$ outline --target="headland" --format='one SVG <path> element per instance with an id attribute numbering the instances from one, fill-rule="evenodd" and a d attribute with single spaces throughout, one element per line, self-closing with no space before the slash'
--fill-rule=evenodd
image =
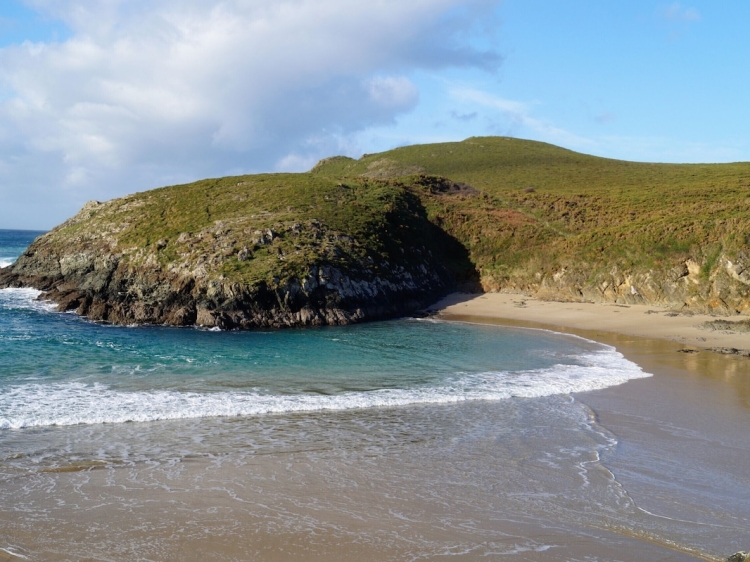
<path id="1" fill-rule="evenodd" d="M 627 162 L 585 155 L 542 143 L 502 137 L 481 137 L 458 142 L 411 146 L 353 159 L 341 156 L 325 159 L 306 174 L 263 174 L 210 179 L 138 193 L 106 202 L 88 202 L 77 215 L 36 240 L 14 264 L 0 270 L 0 287 L 32 287 L 45 291 L 45 298 L 93 320 L 118 324 L 160 324 L 235 329 L 346 324 L 409 314 L 456 290 L 471 288 L 488 292 L 517 292 L 545 300 L 669 308 L 672 312 L 737 316 L 750 312 L 750 258 L 745 233 L 749 232 L 750 163 L 677 165 Z"/>

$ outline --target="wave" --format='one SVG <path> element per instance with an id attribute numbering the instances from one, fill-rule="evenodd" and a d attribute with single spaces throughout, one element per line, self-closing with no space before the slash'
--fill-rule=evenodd
<path id="1" fill-rule="evenodd" d="M 4 258 L 0 258 L 0 268 L 4 268 L 9 266 L 14 263 L 15 260 L 11 259 Z"/>
<path id="2" fill-rule="evenodd" d="M 43 301 L 37 300 L 42 291 L 29 288 L 8 288 L 4 289 L 0 289 L 0 309 L 11 310 L 30 310 L 43 311 L 47 312 L 56 310 L 56 305 L 49 301 Z"/>
<path id="3" fill-rule="evenodd" d="M 611 348 L 580 356 L 581 365 L 556 365 L 547 369 L 513 372 L 458 373 L 437 386 L 406 389 L 384 389 L 366 392 L 349 392 L 336 395 L 302 394 L 290 395 L 272 394 L 259 389 L 248 392 L 182 392 L 161 390 L 124 392 L 100 383 L 88 384 L 77 382 L 42 384 L 37 383 L 12 386 L 0 392 L 0 429 L 87 424 L 118 423 L 213 417 L 243 417 L 300 412 L 330 411 L 403 406 L 419 404 L 447 404 L 478 400 L 491 401 L 519 398 L 531 398 L 596 390 L 620 384 L 632 379 L 652 376 Z"/>

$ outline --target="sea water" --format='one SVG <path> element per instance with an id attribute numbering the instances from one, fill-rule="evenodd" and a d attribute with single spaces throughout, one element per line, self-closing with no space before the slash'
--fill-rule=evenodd
<path id="1" fill-rule="evenodd" d="M 610 347 L 556 333 L 411 319 L 341 327 L 294 330 L 227 332 L 154 326 L 125 327 L 91 323 L 72 314 L 57 314 L 53 304 L 39 299 L 39 290 L 9 288 L 0 292 L 0 429 L 13 429 L 222 417 L 247 417 L 286 413 L 345 410 L 529 398 L 568 394 L 616 385 L 647 374 Z M 0 254 L 7 263 L 29 243 L 34 233 L 0 230 Z"/>
<path id="2" fill-rule="evenodd" d="M 637 529 L 647 539 L 690 543 L 691 525 L 668 529 L 641 514 L 600 458 L 617 447 L 617 441 L 573 395 L 650 376 L 611 347 L 556 332 L 417 319 L 404 319 L 350 326 L 293 330 L 232 332 L 156 326 L 125 327 L 94 323 L 70 313 L 59 313 L 33 289 L 0 289 L 0 502 L 7 517 L 0 518 L 0 547 L 17 555 L 55 559 L 103 559 L 172 558 L 189 537 L 213 528 L 214 550 L 227 547 L 226 559 L 244 559 L 228 548 L 250 539 L 236 525 L 240 520 L 271 537 L 297 534 L 309 549 L 322 534 L 393 553 L 393 560 L 455 554 L 482 556 L 543 552 L 557 546 L 519 531 L 531 521 L 585 534 Z M 9 265 L 39 233 L 0 230 L 0 265 Z M 342 519 L 368 521 L 358 535 Z M 517 528 L 518 537 L 499 529 Z"/>

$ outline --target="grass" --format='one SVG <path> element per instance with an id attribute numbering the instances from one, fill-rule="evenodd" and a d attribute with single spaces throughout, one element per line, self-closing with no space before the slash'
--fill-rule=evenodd
<path id="1" fill-rule="evenodd" d="M 209 276 L 220 276 L 222 280 L 250 285 L 260 283 L 275 284 L 282 280 L 304 277 L 313 265 L 331 265 L 347 271 L 368 269 L 372 275 L 386 275 L 391 267 L 421 261 L 425 252 L 435 256 L 434 263 L 444 263 L 459 279 L 472 271 L 463 248 L 428 220 L 427 213 L 415 191 L 402 181 L 353 178 L 345 180 L 307 174 L 268 174 L 205 180 L 191 184 L 161 188 L 105 203 L 73 223 L 62 225 L 55 230 L 53 240 L 62 253 L 72 245 L 85 248 L 107 247 L 107 251 L 121 253 L 132 266 L 140 266 L 153 262 L 163 269 L 173 268 L 176 263 L 193 270 L 205 263 Z"/>
<path id="2" fill-rule="evenodd" d="M 426 203 L 434 219 L 469 248 L 471 258 L 482 271 L 514 270 L 534 260 L 550 271 L 573 263 L 614 264 L 624 268 L 658 269 L 676 265 L 691 256 L 699 257 L 706 280 L 723 252 L 733 256 L 747 247 L 745 233 L 750 232 L 750 213 L 746 210 L 750 199 L 750 164 L 648 164 L 619 161 L 580 154 L 543 143 L 506 138 L 471 138 L 463 142 L 406 147 L 356 160 L 332 159 L 315 168 L 313 174 L 395 175 L 415 168 L 471 185 L 482 193 L 482 197 L 447 205 L 434 201 Z"/>

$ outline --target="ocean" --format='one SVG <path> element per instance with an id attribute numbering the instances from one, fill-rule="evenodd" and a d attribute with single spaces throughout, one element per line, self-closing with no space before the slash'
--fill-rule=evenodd
<path id="1" fill-rule="evenodd" d="M 36 560 L 346 559 L 354 553 L 363 559 L 413 560 L 443 557 L 530 560 L 577 547 L 561 544 L 570 536 L 617 546 L 631 541 L 696 548 L 694 523 L 662 520 L 640 509 L 602 460 L 618 451 L 618 439 L 577 396 L 651 376 L 608 345 L 549 331 L 411 318 L 343 327 L 247 332 L 149 326 L 125 327 L 94 323 L 70 313 L 58 313 L 32 289 L 0 289 L 0 533 L 0 554 Z M 12 264 L 39 232 L 0 230 L 0 266 Z"/>

